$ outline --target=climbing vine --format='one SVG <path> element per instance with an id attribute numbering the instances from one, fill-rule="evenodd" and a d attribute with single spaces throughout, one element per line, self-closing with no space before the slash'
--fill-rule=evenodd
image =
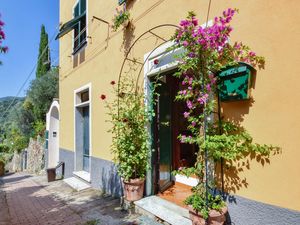
<path id="1" fill-rule="evenodd" d="M 178 72 L 174 74 L 182 81 L 181 89 L 176 96 L 176 100 L 185 102 L 187 110 L 182 115 L 188 122 L 188 129 L 192 135 L 179 135 L 179 140 L 183 143 L 196 144 L 199 148 L 197 155 L 197 161 L 193 168 L 181 168 L 175 173 L 180 173 L 189 176 L 193 174 L 197 175 L 199 179 L 199 185 L 193 189 L 195 193 L 186 200 L 186 204 L 192 205 L 194 209 L 200 212 L 207 219 L 210 208 L 219 210 L 225 203 L 220 201 L 220 196 L 214 196 L 207 192 L 203 185 L 206 179 L 205 169 L 206 151 L 209 157 L 217 161 L 221 159 L 230 160 L 235 160 L 250 152 L 255 152 L 258 154 L 269 154 L 273 147 L 268 145 L 262 145 L 254 143 L 252 138 L 248 132 L 237 124 L 231 121 L 222 121 L 215 115 L 218 110 L 217 103 L 218 83 L 219 81 L 218 72 L 229 66 L 234 66 L 241 62 L 248 63 L 254 67 L 263 68 L 265 61 L 264 57 L 259 56 L 246 45 L 241 42 L 236 42 L 232 43 L 229 39 L 233 29 L 230 23 L 238 10 L 229 8 L 223 12 L 222 16 L 214 18 L 212 26 L 199 26 L 194 13 L 190 12 L 187 19 L 181 21 L 180 26 L 177 30 L 173 38 L 175 44 L 174 48 L 182 48 L 185 50 L 179 57 L 179 63 Z"/>

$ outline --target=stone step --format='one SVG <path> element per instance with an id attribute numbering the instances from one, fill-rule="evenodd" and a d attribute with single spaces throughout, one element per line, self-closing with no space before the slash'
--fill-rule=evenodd
<path id="1" fill-rule="evenodd" d="M 86 182 L 90 183 L 91 181 L 90 173 L 89 173 L 85 171 L 74 171 L 73 174 L 75 177 L 79 178 L 85 182 Z"/>
<path id="2" fill-rule="evenodd" d="M 78 178 L 74 177 L 69 177 L 71 178 L 67 178 L 63 180 L 63 181 L 74 189 L 78 191 L 81 191 L 86 189 L 91 188 L 91 185 L 90 185 L 83 181 Z"/>
<path id="3" fill-rule="evenodd" d="M 136 210 L 137 212 L 146 214 L 152 216 L 156 217 L 172 225 L 192 225 L 192 223 L 190 219 L 189 218 L 189 214 L 188 210 L 168 201 L 167 201 L 156 196 L 149 196 L 151 197 L 147 197 L 135 202 Z"/>

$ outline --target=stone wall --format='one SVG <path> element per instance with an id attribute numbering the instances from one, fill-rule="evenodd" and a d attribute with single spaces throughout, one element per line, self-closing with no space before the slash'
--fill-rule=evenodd
<path id="1" fill-rule="evenodd" d="M 12 160 L 9 162 L 7 166 L 9 171 L 13 172 L 17 172 L 22 171 L 22 159 L 21 155 L 23 154 L 15 152 L 14 153 Z"/>
<path id="2" fill-rule="evenodd" d="M 20 153 L 15 152 L 13 157 L 11 161 L 6 165 L 6 169 L 10 171 L 10 172 L 29 171 L 27 172 L 33 173 L 40 174 L 44 172 L 45 166 L 45 156 L 44 158 L 45 153 L 44 142 L 43 138 L 39 137 L 38 136 L 36 140 L 31 138 L 27 149 L 24 150 Z"/>
<path id="3" fill-rule="evenodd" d="M 37 139 L 30 139 L 29 145 L 27 149 L 27 166 L 26 170 L 33 173 L 37 173 L 38 174 L 43 172 L 45 168 L 45 163 L 44 159 L 45 147 L 44 149 L 45 142 L 42 137 L 37 137 Z"/>

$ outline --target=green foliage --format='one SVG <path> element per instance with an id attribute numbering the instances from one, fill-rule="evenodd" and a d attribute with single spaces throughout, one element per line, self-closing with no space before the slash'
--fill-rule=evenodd
<path id="1" fill-rule="evenodd" d="M 214 116 L 216 112 L 221 113 L 218 108 L 216 102 L 218 98 L 218 71 L 228 66 L 236 65 L 241 61 L 263 68 L 265 62 L 263 57 L 257 55 L 251 51 L 249 47 L 241 43 L 230 44 L 229 38 L 232 28 L 229 24 L 233 16 L 238 10 L 229 9 L 223 12 L 223 17 L 215 17 L 213 25 L 204 28 L 200 27 L 194 13 L 190 13 L 186 20 L 181 21 L 180 27 L 176 32 L 174 36 L 175 45 L 174 48 L 183 48 L 185 51 L 179 56 L 180 60 L 178 71 L 175 76 L 182 80 L 182 88 L 176 96 L 176 100 L 185 102 L 187 110 L 183 115 L 187 119 L 190 136 L 180 135 L 178 137 L 182 143 L 193 144 L 198 145 L 197 161 L 194 167 L 190 168 L 180 168 L 180 170 L 175 172 L 183 175 L 190 176 L 194 174 L 198 177 L 199 183 L 193 190 L 193 195 L 186 199 L 185 203 L 189 204 L 207 219 L 210 208 L 219 210 L 225 205 L 220 196 L 212 196 L 207 187 L 202 186 L 208 179 L 205 172 L 205 161 L 208 160 L 205 153 L 216 162 L 223 159 L 230 161 L 238 160 L 246 156 L 250 153 L 254 153 L 260 155 L 269 155 L 272 150 L 277 149 L 272 146 L 253 143 L 253 139 L 247 131 L 234 121 L 226 120 Z"/>
<path id="2" fill-rule="evenodd" d="M 58 70 L 57 68 L 53 68 L 52 70 L 48 72 L 43 76 L 32 81 L 27 93 L 26 105 L 28 109 L 32 108 L 32 111 L 34 115 L 35 121 L 45 121 L 46 114 L 48 111 L 54 98 L 58 98 Z"/>
<path id="3" fill-rule="evenodd" d="M 35 121 L 33 126 L 34 130 L 34 136 L 39 136 L 43 137 L 46 127 L 46 125 L 44 121 Z"/>
<path id="4" fill-rule="evenodd" d="M 0 127 L 6 123 L 8 122 L 10 113 L 15 109 L 17 104 L 21 102 L 22 103 L 24 102 L 24 98 L 19 97 L 21 98 L 7 97 L 3 97 L 5 98 L 0 98 L 0 113 L 1 111 L 0 118 Z M 10 105 L 10 110 L 9 108 Z"/>
<path id="5" fill-rule="evenodd" d="M 29 142 L 29 137 L 28 135 L 24 135 L 19 132 L 21 131 L 16 128 L 13 128 L 10 134 L 9 138 L 9 142 L 11 150 L 11 151 L 15 151 L 19 152 L 26 148 L 28 146 Z"/>
<path id="6" fill-rule="evenodd" d="M 11 114 L 10 117 L 13 122 L 11 125 L 11 130 L 13 130 L 12 136 L 14 132 L 24 136 L 28 138 L 33 134 L 32 132 L 33 130 L 34 116 L 31 110 L 29 110 L 25 109 L 23 104 L 21 103 L 19 103 L 19 104 Z"/>
<path id="7" fill-rule="evenodd" d="M 0 144 L 0 153 L 8 153 L 10 149 L 9 146 L 8 146 L 4 144 Z"/>
<path id="8" fill-rule="evenodd" d="M 48 44 L 48 35 L 46 31 L 45 32 L 45 27 L 43 24 L 41 28 L 40 40 L 39 51 L 37 67 L 36 73 L 36 77 L 38 78 L 44 75 L 49 71 L 51 67 L 50 56 L 50 50 Z"/>
<path id="9" fill-rule="evenodd" d="M 206 204 L 206 199 L 205 192 L 203 191 L 199 191 L 201 192 L 194 191 L 194 194 L 193 194 L 187 198 L 184 202 L 187 205 L 191 205 L 194 210 L 198 212 L 202 215 L 204 219 L 207 219 L 209 215 L 210 210 L 214 210 L 219 211 L 221 212 L 222 208 L 226 205 L 221 196 L 219 195 L 213 195 L 210 193 L 208 193 L 208 200 Z"/>
<path id="10" fill-rule="evenodd" d="M 243 128 L 230 121 L 223 121 L 221 125 L 221 134 L 218 134 L 220 128 L 218 124 L 209 124 L 209 128 L 207 130 L 207 134 L 205 142 L 200 147 L 204 149 L 207 149 L 211 157 L 217 161 L 218 161 L 222 158 L 226 160 L 236 160 L 250 153 L 254 153 L 264 155 L 269 155 L 271 151 L 276 150 L 276 147 L 269 145 L 253 143 L 253 139 L 249 133 Z"/>
<path id="11" fill-rule="evenodd" d="M 1 162 L 5 164 L 7 161 L 7 156 L 6 158 L 7 155 L 3 153 L 0 152 L 0 164 Z"/>
<path id="12" fill-rule="evenodd" d="M 147 127 L 153 115 L 153 111 L 146 106 L 144 99 L 144 95 L 143 91 L 135 86 L 135 80 L 127 77 L 122 79 L 120 86 L 120 92 L 118 92 L 118 88 L 114 86 L 114 94 L 115 98 L 110 103 L 106 102 L 106 106 L 109 111 L 109 115 L 111 118 L 110 122 L 113 127 L 109 130 L 113 136 L 113 140 L 111 148 L 116 163 L 118 168 L 119 175 L 126 181 L 137 178 L 144 178 L 149 167 L 149 163 L 148 163 L 150 152 L 150 136 Z M 105 100 L 105 94 L 100 97 Z"/>
<path id="13" fill-rule="evenodd" d="M 126 4 L 124 4 L 124 6 L 123 10 L 118 10 L 117 8 L 117 11 L 113 19 L 113 25 L 112 27 L 114 31 L 117 31 L 119 27 L 127 21 L 128 21 L 130 17 L 130 13 L 126 10 Z"/>
<path id="14" fill-rule="evenodd" d="M 43 25 L 41 31 L 41 37 L 39 49 L 39 59 L 36 74 L 37 78 L 31 82 L 31 84 L 27 92 L 26 98 L 20 98 L 8 97 L 0 99 L 0 111 L 4 112 L 0 118 L 0 143 L 4 143 L 9 149 L 8 153 L 4 153 L 7 160 L 13 151 L 20 151 L 27 147 L 29 142 L 30 137 L 35 137 L 38 135 L 43 135 L 45 127 L 46 114 L 53 100 L 53 98 L 58 97 L 58 68 L 52 68 L 51 70 L 50 53 L 48 43 L 48 36 Z M 6 112 L 7 108 L 10 110 Z M 3 158 L 3 153 L 1 157 Z"/>

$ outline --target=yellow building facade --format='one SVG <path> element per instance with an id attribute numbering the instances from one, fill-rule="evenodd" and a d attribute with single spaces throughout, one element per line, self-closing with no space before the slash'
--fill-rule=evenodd
<path id="1" fill-rule="evenodd" d="M 108 131 L 111 125 L 105 121 L 109 118 L 103 103 L 99 98 L 101 94 L 106 94 L 107 98 L 111 98 L 111 80 L 118 81 L 120 70 L 126 54 L 132 44 L 140 35 L 157 26 L 164 24 L 177 25 L 191 10 L 196 13 L 200 23 L 205 23 L 207 15 L 209 0 L 127 0 L 127 6 L 132 20 L 130 29 L 122 27 L 114 33 L 111 26 L 116 7 L 120 7 L 117 0 L 104 1 L 88 0 L 60 0 L 60 22 L 65 31 L 60 37 L 60 68 L 59 97 L 60 131 L 59 135 L 60 161 L 66 162 L 66 177 L 79 176 L 107 193 L 117 195 L 120 191 L 120 183 L 112 162 L 113 157 L 110 151 L 111 135 Z M 219 15 L 227 8 L 238 8 L 240 13 L 233 17 L 232 25 L 234 30 L 230 41 L 241 41 L 250 46 L 257 54 L 266 57 L 265 69 L 257 71 L 255 86 L 252 92 L 253 102 L 233 102 L 221 104 L 224 115 L 229 118 L 239 118 L 240 122 L 250 133 L 257 143 L 270 144 L 281 147 L 281 153 L 272 156 L 264 162 L 249 158 L 249 166 L 239 173 L 239 178 L 245 182 L 237 186 L 232 194 L 237 196 L 238 202 L 229 209 L 229 215 L 232 211 L 232 222 L 239 216 L 245 220 L 262 207 L 284 218 L 290 218 L 287 223 L 267 223 L 278 217 L 261 215 L 267 222 L 259 224 L 297 224 L 289 222 L 299 221 L 300 201 L 300 150 L 300 119 L 298 119 L 300 92 L 298 87 L 300 70 L 298 65 L 300 48 L 299 1 L 269 0 L 262 1 L 256 0 L 249 1 L 217 0 L 211 2 L 209 16 L 210 20 Z M 163 26 L 153 30 L 154 35 L 149 33 L 136 43 L 128 57 L 143 63 L 146 55 L 174 34 L 175 26 Z M 247 216 L 239 212 L 245 202 L 250 207 Z M 141 79 L 145 79 L 147 68 L 142 71 Z M 124 71 L 129 67 L 130 62 L 126 60 Z M 240 222 L 236 219 L 236 224 L 248 224 Z M 149 190 L 146 194 L 156 194 Z"/>

